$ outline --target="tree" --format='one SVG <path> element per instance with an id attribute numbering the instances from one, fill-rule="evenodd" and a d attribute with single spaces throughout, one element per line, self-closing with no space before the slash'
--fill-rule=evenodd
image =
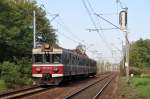
<path id="1" fill-rule="evenodd" d="M 0 51 L 0 62 L 7 61 L 15 62 L 15 59 L 20 59 L 24 57 L 28 57 L 31 58 L 31 54 L 33 37 L 33 31 L 31 27 L 32 25 L 33 14 L 32 14 L 34 9 L 36 11 L 37 25 L 37 33 L 38 33 L 42 34 L 45 38 L 45 42 L 46 42 L 52 45 L 55 45 L 57 40 L 55 35 L 54 30 L 50 24 L 50 23 L 46 17 L 46 13 L 45 12 L 41 7 L 37 6 L 36 2 L 33 0 L 29 2 L 17 2 L 17 0 L 13 0 L 13 1 L 9 0 L 1 0 L 0 3 L 0 45 L 1 46 Z"/>
<path id="2" fill-rule="evenodd" d="M 13 87 L 16 83 L 16 85 L 21 84 L 19 85 L 29 84 L 32 82 L 31 79 L 31 61 L 33 41 L 33 30 L 31 26 L 32 26 L 33 18 L 33 10 L 37 11 L 36 12 L 37 26 L 37 34 L 41 34 L 44 39 L 44 42 L 48 43 L 52 46 L 56 44 L 57 39 L 56 38 L 55 32 L 50 23 L 46 17 L 46 14 L 44 10 L 38 6 L 37 5 L 35 1 L 33 0 L 29 2 L 25 2 L 21 0 L 0 0 L 0 49 L 0 79 L 4 80 L 9 87 Z"/>
<path id="3" fill-rule="evenodd" d="M 130 52 L 130 65 L 133 66 L 142 68 L 143 67 L 150 67 L 150 40 L 148 39 L 145 40 L 141 39 L 137 41 L 132 43 L 131 45 Z"/>

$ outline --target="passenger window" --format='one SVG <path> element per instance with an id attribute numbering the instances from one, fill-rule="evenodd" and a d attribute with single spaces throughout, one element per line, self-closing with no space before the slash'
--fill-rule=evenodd
<path id="1" fill-rule="evenodd" d="M 61 54 L 53 54 L 52 57 L 52 62 L 55 63 L 61 63 Z"/>

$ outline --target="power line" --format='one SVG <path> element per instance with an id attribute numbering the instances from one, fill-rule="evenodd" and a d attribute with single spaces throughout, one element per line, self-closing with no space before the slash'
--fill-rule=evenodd
<path id="1" fill-rule="evenodd" d="M 121 1 L 119 0 L 118 0 L 120 5 L 121 10 L 123 7 L 123 5 Z"/>
<path id="2" fill-rule="evenodd" d="M 84 7 L 86 10 L 90 18 L 90 19 L 96 29 L 96 24 L 93 18 L 91 13 L 86 4 L 84 0 L 82 0 L 82 2 L 84 6 Z"/>
<path id="3" fill-rule="evenodd" d="M 95 12 L 89 0 L 87 0 L 87 2 L 91 10 L 91 11 L 95 13 Z"/>
<path id="4" fill-rule="evenodd" d="M 98 14 L 95 13 L 96 17 L 97 16 L 103 20 L 110 24 L 116 28 L 120 29 L 120 28 L 112 23 L 113 22 L 108 21 L 108 19 L 104 18 Z"/>
<path id="5" fill-rule="evenodd" d="M 54 17 L 49 21 L 52 22 L 54 19 L 57 24 L 59 24 L 61 27 L 63 27 L 64 30 L 66 30 L 66 32 L 70 33 L 73 37 L 76 37 L 79 41 L 71 39 L 73 39 L 65 35 L 65 34 L 62 33 L 58 33 L 64 36 L 64 37 L 74 42 L 76 42 L 76 43 L 82 43 L 84 40 L 82 40 L 72 32 L 71 29 L 65 24 L 61 17 L 59 16 L 59 14 L 52 14 L 53 13 L 47 12 L 47 14 Z M 55 20 L 56 19 L 56 17 L 59 17 L 59 18 L 61 22 L 59 22 Z M 41 4 L 41 5 L 45 10 L 46 11 L 46 8 L 44 4 Z M 46 5 L 48 5 L 46 1 Z M 80 42 L 79 42 L 80 41 Z M 86 43 L 87 44 L 87 43 Z"/>
<path id="6" fill-rule="evenodd" d="M 69 26 L 65 24 L 61 17 L 59 16 L 59 20 L 57 19 L 57 20 L 54 20 L 57 24 L 60 25 L 67 33 L 71 34 L 73 38 L 76 38 L 78 40 L 78 42 L 82 43 L 83 44 L 89 45 L 87 42 L 85 42 L 86 41 L 79 38 L 77 35 L 74 34 L 71 29 L 68 27 Z M 54 15 L 50 13 L 47 14 Z M 84 43 L 83 43 L 84 42 Z"/>
<path id="7" fill-rule="evenodd" d="M 79 41 L 73 39 L 64 34 L 64 33 L 61 33 L 59 32 L 59 34 L 60 34 L 66 38 L 76 43 L 80 43 L 84 41 L 80 39 L 80 38 L 73 34 L 72 31 L 70 31 L 70 29 L 68 28 L 68 26 L 65 25 L 61 18 L 60 18 L 61 21 L 61 23 L 57 21 L 57 24 L 61 25 L 66 30 L 67 30 L 67 32 L 71 33 L 72 36 L 75 36 Z M 88 8 L 84 0 L 83 1 L 84 6 L 86 9 L 90 17 L 90 18 L 92 20 L 92 22 L 95 28 L 97 28 L 96 24 L 91 14 L 90 10 Z M 99 31 L 97 31 L 98 34 L 102 40 L 104 41 L 108 48 L 111 49 L 109 46 L 106 40 L 102 37 L 102 35 L 99 33 Z M 88 4 L 89 5 L 91 10 L 94 12 L 94 9 L 92 8 L 92 5 L 90 4 L 89 0 L 88 0 Z M 58 15 L 54 16 L 51 20 L 54 20 Z M 51 16 L 54 15 L 54 14 L 49 13 Z M 42 5 L 45 8 L 45 10 L 47 9 L 45 7 L 44 5 Z M 47 1 L 46 4 L 47 4 Z M 78 42 L 81 41 L 81 42 Z M 60 17 L 60 16 L 59 16 Z M 55 21 L 56 21 L 56 20 Z M 62 24 L 61 24 L 62 23 Z"/>
<path id="8" fill-rule="evenodd" d="M 71 38 L 63 33 L 57 31 L 57 33 L 61 34 L 61 35 L 75 43 L 79 43 L 77 44 L 81 43 Z"/>
<path id="9" fill-rule="evenodd" d="M 84 0 L 82 0 L 82 2 L 84 6 L 84 7 L 86 10 L 89 16 L 91 21 L 93 24 L 95 29 L 97 29 L 96 23 L 95 22 L 92 16 L 90 11 L 87 6 Z M 96 31 L 101 39 L 102 39 L 105 44 L 110 51 L 111 53 L 111 48 L 108 44 L 107 42 L 100 33 L 99 31 Z M 92 11 L 94 12 L 94 10 L 91 5 L 89 1 L 88 2 L 88 3 Z"/>
<path id="10" fill-rule="evenodd" d="M 54 21 L 58 24 L 62 26 L 64 30 L 67 30 L 65 31 L 69 33 L 74 37 L 76 37 L 76 39 L 77 39 L 81 42 L 79 43 L 83 43 L 83 40 L 85 44 L 88 45 L 89 45 L 89 44 L 85 42 L 86 41 L 81 39 L 76 35 L 72 32 L 72 31 L 68 26 L 68 24 L 67 26 L 59 15 L 60 22 L 57 21 L 57 23 L 56 20 Z M 46 12 L 52 16 L 55 15 L 51 20 L 52 21 L 53 20 L 57 17 L 59 16 L 57 14 L 53 14 L 49 12 Z M 45 9 L 46 11 L 46 8 L 43 4 L 43 6 Z M 46 5 L 48 5 L 47 1 L 46 3 L 45 1 Z"/>
<path id="11" fill-rule="evenodd" d="M 96 32 L 97 32 L 106 45 L 110 51 L 111 53 L 112 51 L 112 49 L 109 44 L 104 37 L 103 38 L 101 34 L 100 36 L 99 30 L 100 30 L 103 35 L 105 34 L 103 34 L 103 30 L 106 30 L 104 29 L 102 29 L 101 23 L 99 23 L 100 27 L 100 28 L 101 29 L 97 29 L 96 24 L 95 24 L 94 24 Z M 107 30 L 111 30 L 109 29 L 113 30 L 111 29 L 116 29 L 120 28 L 109 21 L 102 17 L 102 19 L 114 26 L 115 28 L 106 29 Z M 91 21 L 93 22 L 91 23 L 96 23 L 92 21 L 94 20 L 91 18 L 92 16 L 89 10 L 88 11 L 88 6 L 87 8 L 86 4 L 84 0 L 83 3 L 85 7 L 86 8 L 88 13 L 90 17 L 90 19 L 92 19 Z M 93 9 L 91 4 L 89 0 L 87 0 L 87 2 L 92 12 L 95 13 L 94 9 Z M 118 50 L 118 48 L 114 46 L 111 47 L 113 47 Z"/>
<path id="12" fill-rule="evenodd" d="M 78 36 L 74 34 L 70 28 L 69 29 L 68 24 L 67 26 L 59 15 L 60 23 L 61 21 L 62 25 L 67 32 L 70 33 L 70 34 L 81 42 L 85 40 L 81 40 Z"/>
<path id="13" fill-rule="evenodd" d="M 122 2 L 120 1 L 122 0 L 116 0 L 117 3 L 119 3 L 121 9 L 125 8 L 123 7 L 127 5 Z"/>
<path id="14" fill-rule="evenodd" d="M 91 33 L 91 31 L 95 31 L 104 30 L 110 30 L 119 29 L 117 28 L 102 28 L 98 29 L 86 29 L 89 30 Z"/>
<path id="15" fill-rule="evenodd" d="M 59 25 L 67 32 L 73 35 L 74 34 L 67 29 L 69 28 L 65 28 L 67 27 L 63 24 L 56 20 L 54 21 Z M 81 44 L 82 41 L 78 39 L 78 40 Z M 69 36 L 69 38 L 70 38 L 70 37 Z M 75 37 L 74 36 L 74 38 L 75 38 Z M 76 37 L 76 39 L 77 39 L 77 38 Z"/>

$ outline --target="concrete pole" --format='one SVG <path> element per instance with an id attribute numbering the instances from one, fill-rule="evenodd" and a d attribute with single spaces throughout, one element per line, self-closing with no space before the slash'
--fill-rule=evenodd
<path id="1" fill-rule="evenodd" d="M 127 83 L 129 80 L 129 47 L 128 36 L 128 32 L 126 32 L 126 37 L 125 35 L 126 41 L 126 62 L 125 63 L 126 71 Z"/>
<path id="2" fill-rule="evenodd" d="M 125 33 L 126 47 L 126 60 L 125 64 L 126 70 L 126 74 L 127 82 L 129 82 L 129 46 L 128 33 L 128 22 L 127 24 Z M 128 8 L 125 8 L 125 9 L 128 15 Z"/>
<path id="3" fill-rule="evenodd" d="M 35 11 L 33 11 L 33 48 L 36 48 L 36 18 Z"/>

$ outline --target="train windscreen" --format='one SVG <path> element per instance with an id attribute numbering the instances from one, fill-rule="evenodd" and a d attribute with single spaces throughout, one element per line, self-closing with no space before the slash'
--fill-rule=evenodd
<path id="1" fill-rule="evenodd" d="M 51 60 L 52 56 L 51 54 L 45 54 L 44 57 L 44 61 L 47 63 L 52 63 L 52 58 Z"/>
<path id="2" fill-rule="evenodd" d="M 61 55 L 62 54 L 34 54 L 33 57 L 33 63 L 61 63 L 62 60 Z"/>
<path id="3" fill-rule="evenodd" d="M 36 63 L 43 63 L 43 55 L 41 54 L 34 54 L 33 57 L 33 62 Z"/>

